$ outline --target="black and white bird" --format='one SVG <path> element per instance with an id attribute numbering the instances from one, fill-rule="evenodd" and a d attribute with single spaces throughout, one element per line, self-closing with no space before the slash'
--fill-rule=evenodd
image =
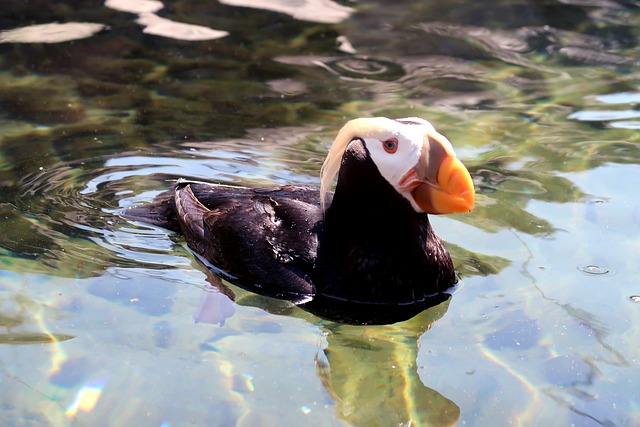
<path id="1" fill-rule="evenodd" d="M 179 179 L 172 189 L 159 195 L 152 203 L 131 208 L 123 214 L 126 218 L 155 224 L 183 234 L 190 248 L 213 266 L 218 275 L 241 287 L 259 294 L 292 301 L 327 317 L 360 323 L 382 323 L 406 319 L 449 296 L 445 292 L 458 282 L 451 257 L 431 226 L 428 215 L 468 212 L 473 208 L 475 196 L 473 182 L 468 171 L 456 156 L 450 142 L 428 122 L 419 118 L 392 119 L 377 117 L 350 120 L 339 132 L 322 166 L 320 188 L 296 186 L 245 188 Z M 329 191 L 337 175 L 337 181 L 334 192 Z M 359 319 L 356 312 L 365 316 Z"/>

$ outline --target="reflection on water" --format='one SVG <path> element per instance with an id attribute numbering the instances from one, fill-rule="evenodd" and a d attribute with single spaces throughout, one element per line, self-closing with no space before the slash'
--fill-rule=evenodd
<path id="1" fill-rule="evenodd" d="M 93 23 L 77 23 L 71 22 L 62 24 L 54 23 L 28 26 L 11 30 L 5 30 L 0 33 L 0 43 L 58 43 L 87 38 L 105 29 L 105 25 Z"/>
<path id="2" fill-rule="evenodd" d="M 328 326 L 327 347 L 317 362 L 318 375 L 337 405 L 336 414 L 353 425 L 433 425 L 444 426 L 457 424 L 461 411 L 455 403 L 435 390 L 425 386 L 419 378 L 416 363 L 419 338 L 447 311 L 448 301 L 424 312 L 409 321 L 390 326 L 378 326 L 366 328 L 332 325 Z"/>
<path id="3" fill-rule="evenodd" d="M 640 425 L 637 346 L 639 314 L 636 252 L 640 251 L 640 204 L 631 192 L 640 178 L 639 7 L 630 1 L 364 2 L 301 1 L 297 2 L 109 2 L 23 3 L 0 17 L 0 377 L 3 410 L 0 421 L 8 425 L 128 424 L 153 425 L 213 424 L 218 425 Z M 400 324 L 366 327 L 335 324 L 296 308 L 216 281 L 185 247 L 183 239 L 167 231 L 122 220 L 118 214 L 125 207 L 148 201 L 180 177 L 238 185 L 317 184 L 319 167 L 336 130 L 349 118 L 368 115 L 421 116 L 436 124 L 471 170 L 478 194 L 476 210 L 470 215 L 432 218 L 434 227 L 447 243 L 463 280 L 451 300 Z"/>

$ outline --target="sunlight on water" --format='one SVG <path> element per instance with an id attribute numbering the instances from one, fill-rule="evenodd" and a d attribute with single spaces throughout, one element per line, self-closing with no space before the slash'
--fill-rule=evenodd
<path id="1" fill-rule="evenodd" d="M 90 412 L 93 410 L 101 396 L 104 384 L 98 383 L 99 384 L 85 385 L 79 390 L 73 403 L 69 406 L 65 412 L 67 416 L 71 418 L 75 417 L 78 411 L 86 412 Z"/>
<path id="2" fill-rule="evenodd" d="M 521 383 L 525 390 L 524 391 L 531 397 L 527 397 L 528 402 L 528 409 L 523 410 L 517 417 L 514 424 L 520 426 L 532 425 L 530 423 L 535 423 L 540 409 L 539 406 L 541 403 L 540 393 L 537 386 L 529 382 L 525 375 L 520 373 L 498 357 L 490 349 L 484 349 L 484 354 L 487 359 L 501 367 Z"/>

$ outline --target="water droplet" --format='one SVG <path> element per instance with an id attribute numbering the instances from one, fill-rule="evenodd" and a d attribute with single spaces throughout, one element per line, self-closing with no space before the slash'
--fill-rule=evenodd
<path id="1" fill-rule="evenodd" d="M 584 265 L 578 266 L 578 269 L 583 272 L 592 275 L 603 275 L 610 274 L 611 270 L 607 267 L 603 266 L 599 266 L 591 264 L 587 265 Z"/>

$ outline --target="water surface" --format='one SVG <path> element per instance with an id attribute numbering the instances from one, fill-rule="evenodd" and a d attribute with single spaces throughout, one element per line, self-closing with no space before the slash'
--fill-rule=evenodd
<path id="1" fill-rule="evenodd" d="M 640 9 L 635 1 L 613 0 L 446 2 L 215 1 L 127 2 L 111 0 L 104 2 L 11 2 L 0 20 L 0 389 L 2 425 L 136 425 L 140 426 L 233 425 L 412 425 L 523 425 L 632 426 L 640 424 L 640 290 L 637 254 L 640 250 L 640 206 L 635 189 L 640 180 Z M 343 326 L 229 285 L 233 300 L 210 285 L 217 282 L 186 248 L 183 239 L 164 230 L 121 219 L 123 208 L 148 201 L 180 177 L 237 185 L 318 184 L 319 167 L 336 131 L 349 118 L 374 115 L 424 117 L 446 135 L 474 176 L 478 205 L 472 214 L 434 217 L 434 227 L 447 243 L 463 280 L 451 300 L 398 325 Z"/>

